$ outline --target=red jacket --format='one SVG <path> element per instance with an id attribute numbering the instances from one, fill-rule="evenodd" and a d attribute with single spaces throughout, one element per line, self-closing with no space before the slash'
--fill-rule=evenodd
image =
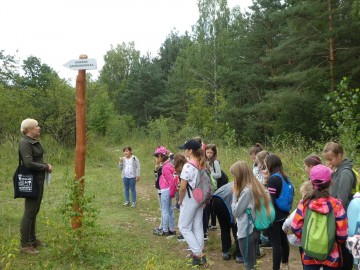
<path id="1" fill-rule="evenodd" d="M 312 258 L 306 255 L 304 251 L 302 253 L 302 260 L 304 265 L 324 265 L 336 268 L 341 266 L 342 264 L 340 252 L 340 247 L 338 243 L 342 243 L 346 241 L 348 234 L 348 222 L 346 213 L 340 201 L 330 196 L 331 197 L 325 198 L 320 198 L 315 200 L 311 200 L 309 206 L 308 205 L 308 201 L 301 200 L 298 205 L 295 216 L 291 224 L 291 228 L 300 241 L 302 234 L 302 229 L 304 222 L 306 211 L 308 207 L 312 210 L 321 213 L 327 213 L 330 211 L 328 203 L 330 203 L 333 209 L 336 225 L 336 241 L 333 250 L 325 261 L 320 261 Z"/>

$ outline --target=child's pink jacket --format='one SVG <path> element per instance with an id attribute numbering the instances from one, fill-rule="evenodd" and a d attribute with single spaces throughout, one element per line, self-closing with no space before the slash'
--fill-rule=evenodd
<path id="1" fill-rule="evenodd" d="M 174 177 L 175 169 L 174 167 L 169 160 L 165 162 L 162 167 L 162 175 L 160 176 L 159 183 L 160 189 L 165 189 L 170 188 L 170 186 L 174 184 L 175 179 Z"/>

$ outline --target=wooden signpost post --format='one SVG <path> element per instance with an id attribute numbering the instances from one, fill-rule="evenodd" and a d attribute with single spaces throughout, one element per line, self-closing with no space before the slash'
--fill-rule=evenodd
<path id="1" fill-rule="evenodd" d="M 67 62 L 64 66 L 69 68 L 73 70 L 78 70 L 78 73 L 76 81 L 76 138 L 75 161 L 75 177 L 78 182 L 79 180 L 80 188 L 80 192 L 76 195 L 83 197 L 84 187 L 85 164 L 86 152 L 86 126 L 85 122 L 86 118 L 86 114 L 85 110 L 86 106 L 86 69 L 96 69 L 97 67 L 95 59 L 87 59 L 87 55 L 80 55 L 79 59 L 71 60 Z M 80 208 L 80 205 L 75 203 L 73 206 L 73 210 L 78 214 L 72 218 L 71 223 L 72 227 L 74 230 L 79 228 L 83 225 L 81 220 L 83 212 Z"/>

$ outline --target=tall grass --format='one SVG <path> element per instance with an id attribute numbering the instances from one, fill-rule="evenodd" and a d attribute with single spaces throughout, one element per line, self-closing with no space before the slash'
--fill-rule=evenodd
<path id="1" fill-rule="evenodd" d="M 132 136 L 116 144 L 109 143 L 104 139 L 93 137 L 88 138 L 85 180 L 85 195 L 95 198 L 88 204 L 97 211 L 96 225 L 83 228 L 86 232 L 80 252 L 76 252 L 73 235 L 69 228 L 70 218 L 61 211 L 69 191 L 66 186 L 67 179 L 74 171 L 74 149 L 65 148 L 46 137 L 41 140 L 45 150 L 45 160 L 51 163 L 54 168 L 50 187 L 46 188 L 37 223 L 38 237 L 46 242 L 46 247 L 40 248 L 40 255 L 34 256 L 21 254 L 18 246 L 13 244 L 19 242 L 19 225 L 23 210 L 23 199 L 13 199 L 12 175 L 17 165 L 17 143 L 8 143 L 0 145 L 0 157 L 5 160 L 0 177 L 0 242 L 3 247 L 0 256 L 7 264 L 7 269 L 88 269 L 191 269 L 185 265 L 186 246 L 177 242 L 174 238 L 168 239 L 152 235 L 152 229 L 159 225 L 160 215 L 154 184 L 154 160 L 152 154 L 157 145 L 162 144 L 159 140 L 141 135 Z M 122 148 L 126 145 L 132 146 L 134 154 L 141 160 L 141 181 L 137 184 L 138 196 L 138 206 L 134 209 L 121 206 L 124 201 L 123 186 L 117 166 L 119 156 L 122 156 Z M 283 161 L 287 172 L 297 189 L 306 178 L 302 163 L 305 156 L 313 152 L 320 152 L 316 149 L 304 150 L 301 145 L 289 145 L 275 149 L 268 146 L 269 151 L 279 154 Z M 219 158 L 223 169 L 228 173 L 231 165 L 238 160 L 245 160 L 251 165 L 248 153 L 248 147 L 229 147 L 220 142 L 214 141 L 219 147 Z M 221 254 L 219 235 L 215 237 L 206 244 L 206 251 L 210 254 Z M 169 134 L 165 146 L 170 148 L 173 152 L 177 152 L 177 146 L 186 139 Z M 209 256 L 210 269 L 217 269 L 223 267 L 221 259 L 217 260 Z M 234 268 L 227 266 L 228 270 L 239 268 L 234 262 Z M 5 262 L 0 267 L 5 269 Z M 265 264 L 260 268 L 267 269 Z"/>

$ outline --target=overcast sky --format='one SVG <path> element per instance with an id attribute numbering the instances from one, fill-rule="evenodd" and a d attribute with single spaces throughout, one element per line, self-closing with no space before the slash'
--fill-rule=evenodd
<path id="1" fill-rule="evenodd" d="M 0 31 L 1 35 L 0 50 L 5 50 L 5 54 L 16 55 L 22 60 L 31 55 L 35 56 L 58 72 L 59 76 L 74 82 L 78 72 L 69 70 L 63 66 L 67 61 L 78 58 L 80 54 L 87 54 L 89 58 L 96 58 L 98 66 L 98 71 L 90 71 L 96 79 L 98 72 L 104 64 L 103 57 L 111 47 L 124 42 L 134 41 L 136 49 L 143 54 L 150 52 L 155 55 L 168 34 L 175 28 L 182 34 L 187 30 L 191 32 L 191 26 L 195 24 L 198 17 L 197 0 L 85 0 L 64 0 L 60 1 L 42 0 L 5 0 L 1 2 L 0 17 Z M 229 7 L 239 6 L 243 9 L 251 4 L 252 0 L 228 0 Z"/>

